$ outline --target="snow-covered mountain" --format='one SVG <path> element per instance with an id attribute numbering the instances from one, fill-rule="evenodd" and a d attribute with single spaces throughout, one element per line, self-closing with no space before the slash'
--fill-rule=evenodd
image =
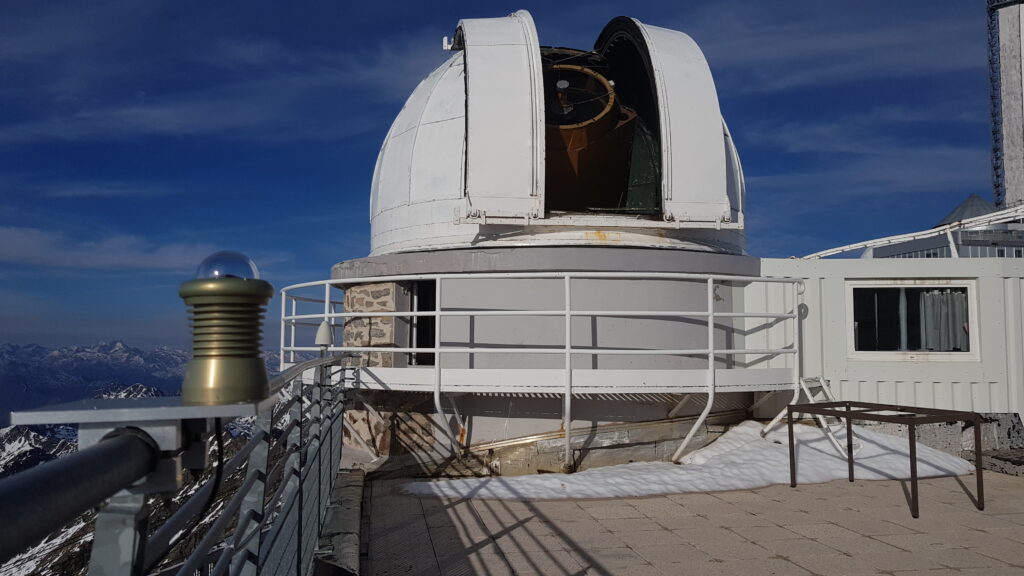
<path id="1" fill-rule="evenodd" d="M 95 511 L 87 511 L 66 526 L 56 531 L 43 541 L 7 562 L 0 565 L 0 576 L 84 576 L 92 536 Z M 77 431 L 76 426 L 49 426 L 19 426 L 0 428 L 0 478 L 26 470 L 76 451 Z M 189 496 L 213 473 L 210 469 L 199 476 L 186 472 L 189 480 L 184 488 L 171 499 L 152 498 L 149 504 L 151 522 L 158 525 L 169 514 L 168 505 L 178 506 Z M 224 439 L 225 459 L 229 459 L 250 436 L 253 418 L 243 418 L 228 423 L 225 427 L 227 434 Z M 137 384 L 121 387 L 109 386 L 98 392 L 94 397 L 126 399 L 156 397 L 165 395 L 160 389 Z M 241 477 L 237 474 L 226 479 L 217 499 L 217 506 L 223 506 L 223 502 L 239 484 Z M 172 564 L 181 560 L 182 552 L 177 550 L 164 562 Z M 215 449 L 211 442 L 210 450 L 212 463 Z M 198 536 L 193 536 L 190 543 L 194 544 Z"/>
<path id="2" fill-rule="evenodd" d="M 20 410 L 53 403 L 70 401 L 94 396 L 103 390 L 137 384 L 158 389 L 166 393 L 177 393 L 190 355 L 188 351 L 164 347 L 148 350 L 130 347 L 120 341 L 92 345 L 47 349 L 37 345 L 0 344 L 0 388 L 5 392 L 0 397 L 0 426 L 9 423 L 8 413 L 13 410 Z"/>
<path id="3" fill-rule="evenodd" d="M 167 395 L 177 395 L 191 354 L 188 350 L 166 347 L 145 350 L 128 346 L 122 340 L 88 346 L 78 346 L 49 349 L 36 345 L 0 344 L 0 391 L 0 426 L 9 425 L 9 411 L 26 409 L 48 404 L 71 401 L 95 396 L 107 389 L 122 389 L 135 384 L 158 390 Z M 264 359 L 270 372 L 275 372 L 278 364 L 278 354 L 273 352 L 263 352 Z"/>
<path id="4" fill-rule="evenodd" d="M 25 470 L 75 451 L 75 443 L 61 437 L 38 432 L 28 427 L 16 426 L 0 428 L 0 478 Z"/>
<path id="5" fill-rule="evenodd" d="M 75 451 L 77 447 L 77 427 L 72 425 L 41 425 L 37 426 L 16 426 L 0 428 L 0 478 L 19 472 L 50 461 Z M 111 385 L 103 389 L 93 396 L 99 398 L 143 398 L 165 396 L 161 390 L 139 384 L 133 384 L 128 386 Z"/>

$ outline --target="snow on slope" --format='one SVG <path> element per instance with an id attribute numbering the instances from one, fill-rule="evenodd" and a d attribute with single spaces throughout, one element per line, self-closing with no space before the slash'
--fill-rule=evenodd
<path id="1" fill-rule="evenodd" d="M 5 564 L 0 565 L 0 576 L 67 576 L 60 570 L 56 570 L 51 566 L 44 565 L 46 559 L 69 545 L 73 545 L 71 552 L 78 552 L 86 545 L 90 543 L 93 537 L 91 523 L 85 520 L 86 516 L 91 516 L 90 512 L 74 520 L 70 524 L 51 534 L 40 543 L 26 551 L 14 557 Z"/>
<path id="2" fill-rule="evenodd" d="M 779 427 L 765 438 L 760 437 L 761 424 L 747 420 L 732 429 L 710 445 L 686 456 L 683 465 L 661 462 L 646 462 L 591 469 L 573 474 L 550 474 L 514 477 L 474 478 L 411 483 L 403 486 L 409 493 L 458 498 L 543 499 L 631 497 L 675 493 L 750 489 L 789 482 L 788 444 L 786 427 Z M 858 479 L 892 479 L 909 478 L 908 440 L 871 431 L 855 426 L 855 438 L 862 446 L 855 456 L 855 474 Z M 819 483 L 847 477 L 847 463 L 834 449 L 820 429 L 796 424 L 798 483 Z M 973 465 L 962 459 L 918 444 L 918 472 L 921 477 L 965 474 L 974 470 Z M 845 444 L 845 430 L 836 436 Z"/>
<path id="3" fill-rule="evenodd" d="M 25 470 L 75 451 L 75 445 L 60 436 L 48 436 L 40 434 L 29 428 L 20 426 L 0 428 L 0 478 Z"/>

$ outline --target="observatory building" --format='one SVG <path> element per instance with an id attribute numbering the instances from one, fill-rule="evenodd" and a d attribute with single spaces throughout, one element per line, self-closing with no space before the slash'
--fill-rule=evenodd
<path id="1" fill-rule="evenodd" d="M 452 55 L 415 88 L 381 145 L 370 192 L 371 254 L 334 265 L 330 280 L 295 285 L 282 290 L 282 369 L 316 353 L 348 354 L 347 365 L 333 376 L 349 393 L 345 441 L 401 465 L 411 464 L 431 473 L 526 473 L 643 460 L 675 459 L 713 438 L 722 427 L 755 415 L 769 420 L 802 394 L 839 395 L 847 399 L 1017 415 L 1024 407 L 1024 325 L 1021 321 L 1023 267 L 1018 259 L 760 259 L 748 255 L 744 234 L 744 176 L 737 151 L 721 111 L 710 67 L 698 45 L 686 34 L 621 17 L 608 22 L 589 49 L 542 46 L 530 14 L 520 11 L 505 17 L 461 20 L 446 47 Z"/>
<path id="2" fill-rule="evenodd" d="M 705 422 L 730 423 L 743 419 L 756 391 L 793 390 L 798 280 L 761 278 L 759 261 L 744 254 L 744 177 L 706 58 L 689 35 L 624 18 L 613 19 L 599 34 L 591 50 L 541 46 L 530 14 L 521 10 L 504 18 L 461 20 L 449 46 L 452 56 L 419 84 L 395 120 L 382 145 L 374 173 L 370 199 L 371 255 L 335 265 L 331 280 L 285 289 L 283 350 L 287 361 L 314 350 L 312 334 L 324 319 L 333 328 L 330 351 L 354 353 L 352 366 L 341 374 L 365 411 L 350 419 L 353 442 L 392 454 L 399 443 L 416 450 L 488 453 L 486 465 L 503 473 L 549 468 L 578 468 L 602 446 L 632 444 L 629 459 L 664 459 L 678 451 L 681 437 L 707 439 Z M 502 446 L 516 446 L 514 458 L 494 454 Z M 778 294 L 776 309 L 766 309 L 765 294 Z M 522 457 L 525 438 L 537 454 Z M 536 443 L 553 445 L 548 456 Z"/>

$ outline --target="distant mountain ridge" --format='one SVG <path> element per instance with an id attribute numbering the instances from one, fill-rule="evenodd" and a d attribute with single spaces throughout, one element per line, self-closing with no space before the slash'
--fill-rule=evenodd
<path id="1" fill-rule="evenodd" d="M 168 347 L 159 347 L 148 350 L 132 347 L 119 340 L 87 346 L 74 346 L 49 349 L 37 344 L 0 344 L 0 422 L 0 426 L 9 426 L 9 412 L 92 397 L 110 389 L 122 389 L 135 384 L 161 391 L 164 395 L 177 395 L 191 354 L 188 350 Z M 277 352 L 264 352 L 263 357 L 270 373 L 276 372 L 278 357 Z"/>

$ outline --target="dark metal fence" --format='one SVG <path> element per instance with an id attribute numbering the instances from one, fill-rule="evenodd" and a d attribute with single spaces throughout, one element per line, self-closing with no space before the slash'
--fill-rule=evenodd
<path id="1" fill-rule="evenodd" d="M 94 405 L 80 403 L 12 415 L 13 423 L 80 423 L 80 452 L 0 481 L 0 507 L 5 519 L 0 525 L 0 563 L 20 553 L 88 509 L 99 506 L 89 569 L 90 574 L 137 574 L 153 572 L 185 535 L 195 535 L 199 541 L 181 564 L 158 569 L 160 574 L 198 575 L 311 574 L 314 551 L 340 460 L 345 394 L 331 383 L 330 367 L 340 364 L 341 356 L 299 363 L 270 382 L 271 397 L 261 402 L 223 406 L 186 406 L 177 399 L 148 399 L 105 401 Z M 207 468 L 210 477 L 155 530 L 148 530 L 147 497 L 179 488 L 182 466 L 198 471 Z M 253 417 L 252 437 L 229 461 L 223 461 L 222 421 L 241 416 Z M 215 497 L 231 476 L 241 475 L 240 485 L 215 505 Z M 217 444 L 218 462 L 206 465 L 210 436 Z M 215 423 L 216 432 L 211 435 L 209 423 Z"/>

